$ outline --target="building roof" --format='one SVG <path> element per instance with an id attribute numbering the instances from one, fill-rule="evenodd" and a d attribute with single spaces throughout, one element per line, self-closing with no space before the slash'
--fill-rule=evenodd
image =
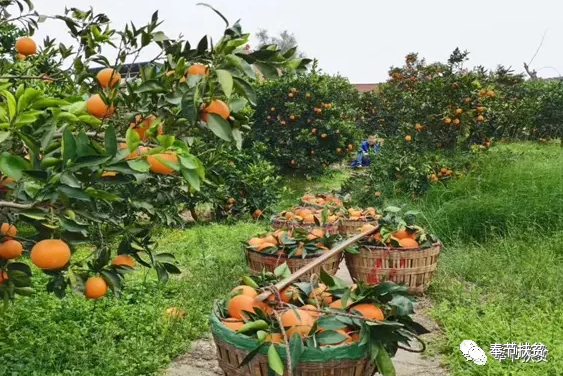
<path id="1" fill-rule="evenodd" d="M 374 90 L 379 84 L 375 83 L 365 83 L 363 84 L 353 84 L 359 92 L 365 92 Z"/>

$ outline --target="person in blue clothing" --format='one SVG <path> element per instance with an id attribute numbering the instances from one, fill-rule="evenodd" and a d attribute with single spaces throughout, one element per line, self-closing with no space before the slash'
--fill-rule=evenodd
<path id="1" fill-rule="evenodd" d="M 378 142 L 377 136 L 371 134 L 368 139 L 362 142 L 361 147 L 358 153 L 356 160 L 351 163 L 350 167 L 366 167 L 370 165 L 371 161 L 369 154 L 373 153 L 378 154 L 380 153 L 380 145 Z"/>

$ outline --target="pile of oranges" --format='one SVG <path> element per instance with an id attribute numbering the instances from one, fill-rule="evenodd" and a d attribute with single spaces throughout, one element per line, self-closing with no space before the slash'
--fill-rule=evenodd
<path id="1" fill-rule="evenodd" d="M 366 293 L 358 294 L 358 286 L 331 288 L 322 283 L 313 284 L 300 282 L 299 286 L 291 285 L 279 291 L 279 297 L 273 294 L 264 302 L 260 302 L 255 299 L 260 291 L 258 286 L 241 285 L 236 287 L 231 291 L 230 298 L 224 305 L 222 310 L 223 317 L 219 314 L 222 324 L 231 330 L 261 339 L 265 342 L 282 344 L 286 341 L 281 328 L 282 325 L 288 339 L 297 334 L 307 344 L 321 347 L 328 346 L 338 346 L 359 341 L 363 320 L 374 321 L 381 321 L 386 320 L 385 309 L 382 304 L 371 299 L 365 297 Z M 349 315 L 344 319 L 345 314 L 355 316 L 360 319 L 352 321 Z M 279 321 L 273 313 L 274 309 L 278 312 Z M 349 297 L 343 301 L 344 294 Z M 313 337 L 316 341 L 307 341 Z M 337 321 L 340 316 L 343 321 Z M 331 315 L 335 319 L 328 319 Z"/>
<path id="2" fill-rule="evenodd" d="M 315 195 L 309 194 L 305 194 L 301 199 L 303 203 L 320 206 L 338 207 L 342 207 L 343 205 L 342 201 L 338 198 L 330 194 L 319 194 Z"/>
<path id="3" fill-rule="evenodd" d="M 373 207 L 369 207 L 365 209 L 357 208 L 350 208 L 343 214 L 346 219 L 354 221 L 370 221 L 378 219 L 380 217 L 377 212 L 377 210 Z M 339 212 L 338 215 L 342 215 Z"/>
<path id="4" fill-rule="evenodd" d="M 453 176 L 453 170 L 450 169 L 446 167 L 441 167 L 438 171 L 434 172 L 433 172 L 427 177 L 429 178 L 431 182 L 438 182 L 440 179 L 449 178 Z"/>
<path id="5" fill-rule="evenodd" d="M 363 244 L 408 249 L 419 249 L 421 240 L 424 240 L 425 235 L 423 230 L 419 227 L 411 226 L 409 227 L 405 226 L 391 232 L 387 228 L 383 227 L 370 236 L 365 238 L 362 242 Z M 365 232 L 374 228 L 372 224 L 367 224 L 362 227 L 361 232 Z"/>
<path id="6" fill-rule="evenodd" d="M 329 250 L 330 246 L 335 242 L 337 237 L 329 234 L 323 228 L 314 228 L 310 230 L 301 229 L 287 230 L 278 230 L 259 237 L 254 237 L 248 240 L 245 245 L 249 249 L 263 253 L 268 254 L 286 255 L 288 257 L 302 257 L 314 255 L 319 255 Z"/>
<path id="7" fill-rule="evenodd" d="M 322 209 L 311 207 L 298 207 L 292 209 L 281 212 L 276 218 L 282 221 L 286 221 L 294 223 L 313 224 L 317 223 L 324 224 L 332 224 L 337 222 L 339 217 L 327 209 Z M 323 221 L 323 210 L 327 210 L 326 213 L 326 221 Z"/>

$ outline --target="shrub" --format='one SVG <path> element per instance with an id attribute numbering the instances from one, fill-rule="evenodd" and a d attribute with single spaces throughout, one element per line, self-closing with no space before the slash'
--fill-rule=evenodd
<path id="1" fill-rule="evenodd" d="M 308 75 L 294 76 L 284 76 L 277 80 L 263 82 L 257 86 L 258 102 L 255 113 L 255 122 L 252 129 L 250 139 L 265 144 L 264 156 L 283 169 L 297 170 L 309 174 L 320 174 L 329 164 L 341 161 L 353 150 L 358 134 L 354 120 L 355 106 L 358 95 L 357 91 L 345 78 L 313 73 Z"/>

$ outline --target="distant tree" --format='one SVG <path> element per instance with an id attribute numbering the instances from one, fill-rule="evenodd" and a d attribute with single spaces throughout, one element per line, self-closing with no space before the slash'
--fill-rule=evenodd
<path id="1" fill-rule="evenodd" d="M 265 45 L 274 44 L 278 46 L 283 52 L 285 52 L 292 48 L 297 46 L 297 41 L 295 35 L 287 30 L 280 32 L 278 36 L 270 36 L 266 29 L 260 29 L 256 35 L 258 39 L 258 48 L 259 48 Z M 297 51 L 296 55 L 302 58 L 306 56 L 302 51 Z"/>
<path id="2" fill-rule="evenodd" d="M 7 53 L 11 53 L 15 54 L 14 46 L 17 39 L 18 38 L 25 35 L 26 31 L 10 23 L 2 23 L 0 26 L 0 54 Z"/>

